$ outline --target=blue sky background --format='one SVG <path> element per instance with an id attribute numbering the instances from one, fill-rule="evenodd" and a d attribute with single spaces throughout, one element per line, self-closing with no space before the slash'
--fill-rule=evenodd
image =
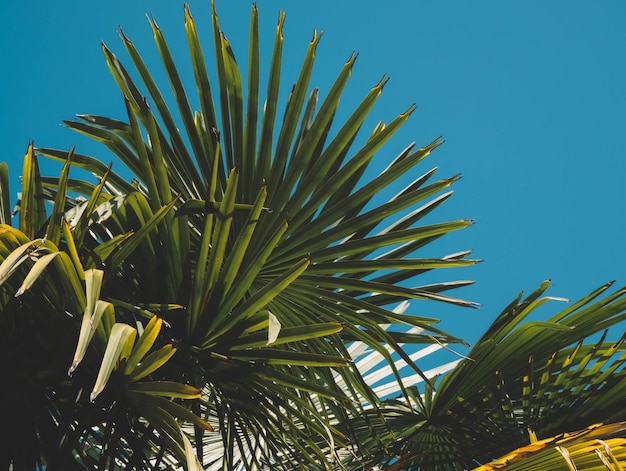
<path id="1" fill-rule="evenodd" d="M 476 225 L 444 239 L 434 247 L 438 256 L 470 248 L 484 263 L 472 268 L 441 273 L 437 279 L 470 278 L 478 283 L 456 294 L 483 304 L 480 312 L 430 304 L 414 306 L 413 312 L 444 318 L 443 328 L 473 342 L 502 308 L 521 290 L 531 292 L 543 279 L 553 279 L 552 295 L 577 299 L 607 281 L 617 279 L 617 285 L 624 285 L 626 223 L 623 210 L 626 192 L 626 1 L 549 1 L 504 2 L 490 1 L 333 1 L 299 2 L 259 0 L 261 41 L 267 56 L 271 49 L 279 9 L 287 11 L 283 65 L 294 64 L 283 80 L 284 93 L 288 93 L 314 29 L 324 30 L 312 82 L 323 94 L 353 50 L 360 54 L 342 104 L 349 111 L 385 73 L 391 77 L 366 129 L 379 120 L 388 122 L 415 102 L 418 110 L 379 157 L 381 169 L 412 140 L 423 146 L 441 134 L 447 142 L 419 167 L 422 173 L 437 165 L 441 179 L 461 172 L 464 178 L 454 186 L 455 196 L 432 217 L 437 220 L 475 218 Z M 124 119 L 124 104 L 106 67 L 99 45 L 101 39 L 125 61 L 116 31 L 120 24 L 150 65 L 161 67 L 144 13 L 152 12 L 185 71 L 188 57 L 183 25 L 183 3 L 177 0 L 110 0 L 106 2 L 25 0 L 20 2 L 1 2 L 0 130 L 2 137 L 2 159 L 9 162 L 13 178 L 12 196 L 16 194 L 22 158 L 30 139 L 40 146 L 69 149 L 111 160 L 103 148 L 58 125 L 78 113 L 92 113 Z M 223 0 L 216 3 L 221 23 L 242 67 L 246 64 L 250 1 Z M 212 57 L 209 1 L 190 1 L 192 13 L 204 38 L 207 61 Z M 562 306 L 552 305 L 546 313 Z"/>

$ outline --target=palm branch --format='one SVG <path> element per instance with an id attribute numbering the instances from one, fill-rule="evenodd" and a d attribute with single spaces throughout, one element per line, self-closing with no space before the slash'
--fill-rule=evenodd
<path id="1" fill-rule="evenodd" d="M 185 25 L 196 89 L 185 89 L 161 30 L 153 19 L 149 20 L 176 105 L 171 108 L 135 46 L 122 32 L 121 39 L 134 69 L 131 73 L 105 44 L 104 56 L 127 106 L 125 120 L 85 114 L 65 125 L 105 145 L 130 171 L 114 172 L 94 157 L 73 153 L 70 166 L 91 172 L 100 180 L 97 203 L 93 197 L 94 187 L 79 181 L 40 179 L 51 196 L 66 191 L 85 195 L 87 200 L 70 208 L 77 223 L 78 257 L 87 269 L 104 269 L 101 298 L 115 307 L 118 322 L 146 324 L 145 310 L 159 314 L 171 328 L 161 331 L 162 344 L 172 342 L 179 351 L 159 372 L 160 377 L 193 384 L 204 390 L 197 412 L 220 431 L 219 439 L 196 429 L 194 441 L 200 459 L 228 468 L 251 468 L 269 462 L 288 468 L 298 462 L 326 468 L 336 449 L 358 447 L 349 433 L 338 430 L 336 424 L 381 402 L 354 365 L 349 346 L 357 342 L 378 353 L 387 362 L 392 377 L 402 386 L 393 355 L 397 355 L 416 374 L 426 377 L 402 345 L 445 344 L 461 340 L 435 328 L 436 319 L 394 311 L 392 307 L 408 300 L 434 300 L 462 306 L 476 305 L 449 295 L 447 291 L 472 283 L 464 280 L 419 285 L 415 277 L 433 269 L 472 266 L 468 251 L 424 257 L 428 244 L 448 233 L 469 226 L 468 220 L 424 224 L 421 220 L 451 197 L 450 187 L 458 177 L 432 181 L 435 170 L 426 171 L 388 201 L 378 199 L 382 191 L 392 187 L 443 142 L 439 138 L 420 148 L 412 144 L 392 159 L 383 146 L 413 113 L 413 105 L 388 124 L 378 123 L 363 140 L 361 129 L 388 80 L 381 79 L 341 124 L 334 119 L 357 56 L 350 56 L 324 100 L 308 87 L 320 34 L 314 35 L 280 121 L 278 117 L 284 15 L 279 15 L 264 105 L 261 109 L 258 23 L 256 6 L 252 8 L 246 87 L 233 52 L 213 8 L 213 33 L 218 87 L 210 85 L 204 55 L 189 7 L 184 8 Z M 68 163 L 67 152 L 39 147 L 38 154 Z M 362 178 L 372 161 L 387 167 L 370 181 Z M 184 306 L 180 309 L 162 309 L 158 306 Z"/>
<path id="2" fill-rule="evenodd" d="M 107 469 L 163 469 L 183 462 L 191 470 L 197 463 L 191 447 L 176 419 L 192 422 L 209 431 L 211 426 L 171 399 L 198 399 L 201 391 L 193 386 L 172 381 L 156 381 L 148 376 L 168 362 L 175 350 L 171 345 L 155 346 L 163 320 L 146 310 L 147 320 L 140 330 L 126 323 L 116 321 L 121 311 L 100 297 L 104 271 L 87 266 L 95 264 L 93 253 L 100 263 L 106 263 L 111 252 L 105 243 L 86 251 L 82 241 L 90 225 L 106 217 L 104 210 L 115 199 L 101 192 L 103 185 L 96 185 L 89 200 L 79 203 L 66 195 L 72 151 L 57 183 L 51 213 L 47 213 L 43 180 L 31 143 L 25 156 L 18 228 L 5 224 L 12 217 L 5 209 L 0 227 L 0 318 L 2 337 L 1 370 L 5 383 L 0 399 L 2 418 L 14 428 L 3 440 L 0 449 L 0 466 L 5 469 Z M 125 238 L 127 247 L 146 235 L 146 231 Z M 2 171 L 0 187 L 8 190 L 8 172 Z M 167 211 L 162 211 L 146 228 L 162 219 Z M 170 451 L 162 457 L 155 451 L 162 447 Z"/>
<path id="3" fill-rule="evenodd" d="M 520 294 L 500 315 L 460 363 L 437 382 L 435 387 L 409 388 L 415 392 L 411 400 L 389 399 L 383 407 L 382 415 L 387 432 L 387 456 L 379 455 L 372 458 L 372 463 L 388 463 L 391 469 L 469 469 L 485 463 L 484 469 L 496 469 L 513 456 L 520 462 L 511 469 L 533 469 L 533 463 L 543 469 L 556 469 L 545 464 L 555 457 L 564 460 L 555 446 L 567 446 L 559 441 L 569 433 L 593 427 L 598 423 L 610 424 L 622 422 L 626 416 L 626 409 L 623 399 L 626 389 L 626 353 L 623 343 L 623 322 L 626 317 L 626 301 L 623 288 L 607 295 L 610 282 L 545 321 L 527 321 L 539 306 L 551 300 L 564 301 L 542 295 L 550 284 L 546 282 L 525 299 Z M 549 448 L 552 458 L 545 462 L 522 459 L 538 440 Z M 607 425 L 613 446 L 621 447 L 625 429 Z M 353 428 L 360 428 L 363 440 L 369 441 L 365 417 L 356 420 Z M 578 469 L 600 469 L 602 465 L 593 451 L 595 463 L 585 465 L 580 461 Z M 585 450 L 598 443 L 585 439 Z M 565 467 L 567 461 L 558 461 Z"/>
<path id="4" fill-rule="evenodd" d="M 541 440 L 534 440 L 531 444 L 521 447 L 494 461 L 474 469 L 474 471 L 491 471 L 501 469 L 509 471 L 531 469 L 548 469 L 554 471 L 591 470 L 614 471 L 622 470 L 626 464 L 626 439 L 624 435 L 626 431 L 626 422 L 620 422 L 612 424 L 594 424 L 584 429 L 568 433 L 564 433 Z"/>

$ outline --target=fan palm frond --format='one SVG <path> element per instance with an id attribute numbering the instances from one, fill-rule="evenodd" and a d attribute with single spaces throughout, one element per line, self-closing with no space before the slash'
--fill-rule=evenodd
<path id="1" fill-rule="evenodd" d="M 389 447 L 389 456 L 374 458 L 373 463 L 395 463 L 396 469 L 469 469 L 477 464 L 489 462 L 515 449 L 559 434 L 583 429 L 599 422 L 608 424 L 620 422 L 626 414 L 623 400 L 626 384 L 624 336 L 611 338 L 610 327 L 621 335 L 620 327 L 626 318 L 626 302 L 623 288 L 604 296 L 611 284 L 607 284 L 545 321 L 526 321 L 528 317 L 543 303 L 562 299 L 542 296 L 550 284 L 546 282 L 526 298 L 517 297 L 499 316 L 462 361 L 437 382 L 435 387 L 410 388 L 414 393 L 410 399 L 389 399 L 383 407 L 384 425 L 388 427 L 386 442 Z M 360 428 L 364 440 L 369 440 L 360 417 L 354 426 Z M 371 412 L 371 421 L 381 421 Z"/>
<path id="2" fill-rule="evenodd" d="M 362 138 L 362 130 L 388 79 L 375 84 L 342 124 L 334 121 L 357 56 L 349 56 L 325 98 L 309 86 L 321 34 L 313 35 L 281 120 L 278 115 L 284 16 L 280 14 L 269 71 L 267 95 L 261 108 L 258 11 L 252 7 L 247 84 L 213 6 L 212 23 L 217 87 L 211 81 L 194 19 L 187 5 L 183 14 L 196 88 L 186 88 L 158 23 L 149 21 L 174 100 L 171 105 L 131 40 L 124 33 L 119 34 L 132 66 L 131 70 L 104 44 L 103 51 L 110 70 L 122 93 L 126 109 L 125 121 L 93 115 L 81 115 L 66 126 L 102 143 L 128 168 L 137 182 L 134 186 L 92 157 L 74 153 L 70 165 L 88 170 L 101 179 L 110 199 L 123 198 L 125 203 L 111 206 L 112 216 L 89 226 L 93 248 L 80 256 L 97 267 L 97 256 L 109 256 L 102 295 L 115 305 L 176 304 L 186 308 L 166 314 L 171 340 L 180 350 L 165 374 L 205 389 L 203 411 L 209 421 L 216 419 L 222 436 L 225 467 L 234 466 L 235 456 L 243 456 L 245 468 L 282 457 L 322 467 L 335 447 L 352 446 L 351 439 L 332 424 L 360 411 L 362 402 L 375 407 L 380 401 L 354 364 L 347 346 L 359 341 L 385 358 L 397 382 L 393 355 L 397 355 L 416 375 L 425 375 L 401 345 L 460 342 L 457 338 L 435 328 L 436 319 L 393 311 L 393 306 L 408 300 L 430 300 L 471 307 L 476 305 L 446 293 L 469 282 L 417 283 L 416 276 L 436 269 L 472 266 L 469 251 L 422 256 L 430 242 L 472 224 L 467 220 L 423 224 L 421 219 L 445 202 L 451 194 L 449 188 L 459 177 L 433 181 L 434 169 L 423 174 L 389 200 L 378 201 L 380 193 L 394 185 L 443 142 L 439 138 L 420 148 L 412 144 L 391 160 L 384 146 L 413 113 L 413 105 L 388 124 L 380 123 Z M 163 207 L 172 207 L 136 245 L 122 240 L 130 229 L 139 232 Z M 361 179 L 373 161 L 386 163 L 386 169 L 369 181 Z M 39 154 L 67 162 L 65 153 L 41 147 Z M 199 457 L 205 454 L 201 431 L 195 437 Z"/>

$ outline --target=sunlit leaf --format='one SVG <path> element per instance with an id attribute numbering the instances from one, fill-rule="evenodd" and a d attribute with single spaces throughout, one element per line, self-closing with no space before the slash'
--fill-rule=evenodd
<path id="1" fill-rule="evenodd" d="M 136 335 L 136 330 L 130 326 L 125 324 L 116 323 L 112 328 L 111 332 L 94 387 L 90 395 L 90 400 L 93 402 L 96 398 L 104 389 L 114 368 L 118 361 L 121 353 L 127 341 L 132 335 Z"/>

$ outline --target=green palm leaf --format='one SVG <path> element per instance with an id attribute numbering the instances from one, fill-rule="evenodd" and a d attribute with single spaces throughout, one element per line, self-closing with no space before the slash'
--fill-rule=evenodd
<path id="1" fill-rule="evenodd" d="M 477 469 L 496 469 L 514 456 L 521 461 L 511 469 L 568 469 L 563 457 L 551 446 L 551 459 L 539 453 L 536 458 L 523 459 L 536 441 L 574 430 L 584 429 L 599 422 L 610 423 L 621 421 L 626 412 L 622 399 L 626 388 L 624 335 L 610 342 L 604 330 L 614 326 L 617 333 L 626 316 L 626 302 L 623 289 L 600 298 L 611 285 L 605 285 L 546 321 L 525 321 L 544 302 L 564 300 L 542 296 L 550 284 L 546 282 L 526 298 L 518 297 L 500 315 L 463 360 L 441 379 L 434 389 L 425 387 L 423 402 L 418 396 L 410 400 L 388 400 L 383 410 L 389 430 L 387 439 L 396 462 L 394 466 L 415 470 L 439 468 L 456 469 L 490 461 L 511 452 L 499 462 Z M 595 452 L 589 453 L 590 441 L 585 441 L 585 450 L 574 448 L 575 461 L 580 469 L 604 469 Z M 585 453 L 594 457 L 596 463 L 583 466 Z M 393 458 L 378 456 L 379 463 L 390 462 Z M 553 468 L 548 464 L 555 460 L 562 464 Z M 360 418 L 356 426 L 366 432 Z M 611 437 L 625 437 L 622 431 Z"/>
<path id="2" fill-rule="evenodd" d="M 30 230 L 37 226 L 51 237 L 29 239 L 25 233 L 5 225 L 0 226 L 0 320 L 3 348 L 0 365 L 8 386 L 2 396 L 2 417 L 20 424 L 0 454 L 2 462 L 28 469 L 43 465 L 67 469 L 96 465 L 110 467 L 114 463 L 128 463 L 131 448 L 134 462 L 147 464 L 165 438 L 158 426 L 174 422 L 174 416 L 187 421 L 193 414 L 181 405 L 158 412 L 155 422 L 145 422 L 144 410 L 130 409 L 124 386 L 120 388 L 118 366 L 132 358 L 134 363 L 140 362 L 141 372 L 130 368 L 136 394 L 148 394 L 156 388 L 136 381 L 165 365 L 172 355 L 145 355 L 156 339 L 161 324 L 140 336 L 137 352 L 131 348 L 136 329 L 125 323 L 116 323 L 113 305 L 100 299 L 105 272 L 82 266 L 94 263 L 92 247 L 97 229 L 104 221 L 119 221 L 120 214 L 111 210 L 117 206 L 109 194 L 101 199 L 104 180 L 93 191 L 93 199 L 72 206 L 63 214 L 68 202 L 64 188 L 68 181 L 69 165 L 65 165 L 52 204 L 52 215 L 45 224 L 41 213 L 25 211 L 20 224 Z M 157 392 L 166 397 L 198 398 L 199 390 L 170 381 Z M 157 211 L 133 237 L 144 240 L 169 208 L 165 206 Z M 132 239 L 116 242 L 115 255 L 124 250 L 133 253 Z M 18 384 L 28 384 L 27 393 L 18 396 L 12 392 Z M 61 365 L 73 358 L 69 379 Z M 184 438 L 177 423 L 178 434 L 177 443 L 184 446 Z M 183 452 L 176 457 L 181 463 L 189 459 Z M 26 198 L 33 201 L 46 194 L 40 193 Z M 101 252 L 100 262 L 108 259 L 107 251 Z M 32 156 L 31 167 L 37 169 L 36 157 Z M 27 186 L 33 194 L 39 185 Z M 93 387 L 91 398 L 83 392 Z M 126 430 L 124 438 L 116 428 Z M 18 418 L 25 410 L 33 412 Z M 105 443 L 112 445 L 103 452 Z M 194 423 L 205 423 L 196 417 Z"/>
<path id="3" fill-rule="evenodd" d="M 134 351 L 130 340 L 114 342 L 98 386 L 117 385 L 118 361 L 129 361 L 123 370 L 131 380 L 178 381 L 202 388 L 201 414 L 220 431 L 220 446 L 213 449 L 215 438 L 196 428 L 192 441 L 207 464 L 222 461 L 226 469 L 272 463 L 275 468 L 299 462 L 326 468 L 336 448 L 360 446 L 335 426 L 368 407 L 376 409 L 381 402 L 353 362 L 351 345 L 364 345 L 386 364 L 387 391 L 393 382 L 408 400 L 417 398 L 403 383 L 395 358 L 430 386 L 430 380 L 404 348 L 422 344 L 442 345 L 460 340 L 433 327 L 437 320 L 392 309 L 407 300 L 428 300 L 472 307 L 476 304 L 449 295 L 446 291 L 472 283 L 464 280 L 420 285 L 415 277 L 438 268 L 459 268 L 474 264 L 467 251 L 437 256 L 423 251 L 431 241 L 472 224 L 466 220 L 422 224 L 420 220 L 447 200 L 456 177 L 430 182 L 434 170 L 425 173 L 386 202 L 380 196 L 443 142 L 439 139 L 421 148 L 410 145 L 370 182 L 361 180 L 370 164 L 386 159 L 385 145 L 412 115 L 414 105 L 387 124 L 379 123 L 362 139 L 363 128 L 388 79 L 381 78 L 341 124 L 334 122 L 357 57 L 353 53 L 339 71 L 326 97 L 310 87 L 321 33 L 313 35 L 280 121 L 278 117 L 284 15 L 279 15 L 269 72 L 266 98 L 260 96 L 261 73 L 257 8 L 252 8 L 247 72 L 242 70 L 213 8 L 213 40 L 217 87 L 212 86 L 195 23 L 186 5 L 183 16 L 196 86 L 186 89 L 174 56 L 154 19 L 148 20 L 174 100 L 170 107 L 152 72 L 128 36 L 119 33 L 133 68 L 128 70 L 111 50 L 103 45 L 104 58 L 123 96 L 126 113 L 124 120 L 84 114 L 66 126 L 105 145 L 133 175 L 134 184 L 90 156 L 41 148 L 38 153 L 93 173 L 101 180 L 96 186 L 70 181 L 65 172 L 59 179 L 36 179 L 61 200 L 69 190 L 83 192 L 88 201 L 66 200 L 73 213 L 60 241 L 77 271 L 105 268 L 100 297 L 115 307 L 115 318 L 103 315 L 105 337 L 97 340 L 100 355 L 116 321 L 116 330 L 145 329 Z M 145 443 L 165 443 L 180 460 L 186 459 L 187 442 L 179 437 L 170 419 L 155 413 L 145 417 L 159 429 Z M 185 309 L 163 309 L 164 326 L 157 336 L 142 306 L 183 306 Z M 91 325 L 80 334 L 81 356 L 93 335 Z M 54 219 L 50 231 L 58 238 Z M 155 349 L 140 362 L 149 347 Z"/>

